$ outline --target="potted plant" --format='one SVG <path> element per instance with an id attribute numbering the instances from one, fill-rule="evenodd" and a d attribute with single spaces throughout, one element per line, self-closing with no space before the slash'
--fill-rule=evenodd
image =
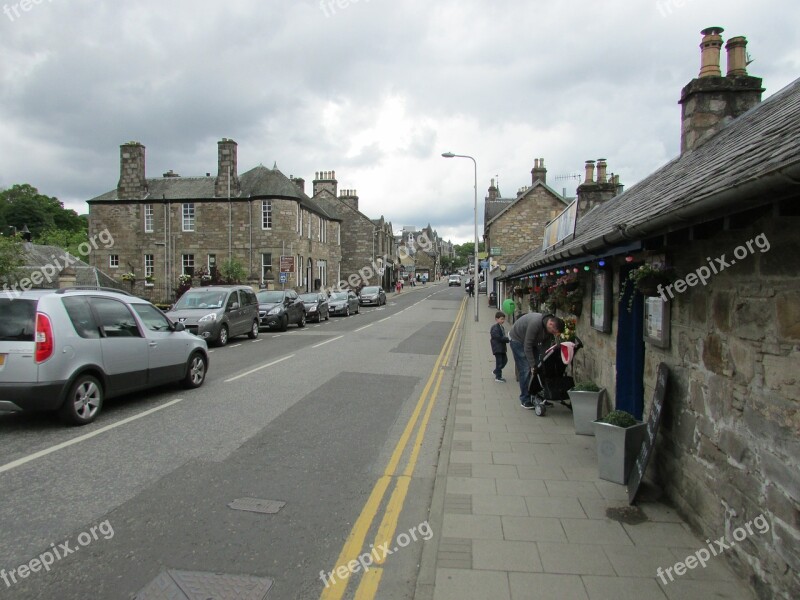
<path id="1" fill-rule="evenodd" d="M 121 278 L 123 281 L 130 282 L 131 284 L 135 283 L 136 279 L 136 275 L 132 272 L 122 273 Z"/>
<path id="2" fill-rule="evenodd" d="M 575 387 L 568 391 L 571 403 L 574 427 L 576 435 L 595 435 L 593 424 L 594 421 L 598 420 L 601 413 L 601 405 L 603 396 L 605 389 L 598 386 L 592 382 L 579 382 Z"/>
<path id="3" fill-rule="evenodd" d="M 599 478 L 625 485 L 646 434 L 646 424 L 637 420 L 630 413 L 620 410 L 616 410 L 611 412 L 602 419 L 595 420 L 593 423 L 597 446 Z"/>
<path id="4" fill-rule="evenodd" d="M 675 281 L 676 277 L 675 269 L 670 268 L 666 268 L 659 264 L 648 264 L 646 263 L 630 271 L 627 278 L 623 282 L 620 289 L 620 299 L 624 296 L 629 285 L 634 285 L 634 290 L 641 293 L 645 296 L 659 296 L 658 290 L 659 286 L 664 287 Z M 632 312 L 634 297 L 632 292 L 628 299 L 628 312 Z"/>

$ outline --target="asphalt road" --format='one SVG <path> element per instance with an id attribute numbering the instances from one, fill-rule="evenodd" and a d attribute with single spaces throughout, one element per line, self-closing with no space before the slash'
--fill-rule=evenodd
<path id="1" fill-rule="evenodd" d="M 362 309 L 362 314 L 278 333 L 263 332 L 255 342 L 242 337 L 212 352 L 208 379 L 201 389 L 189 391 L 171 387 L 108 401 L 96 423 L 80 428 L 65 427 L 47 415 L 0 414 L 0 599 L 131 599 L 167 570 L 196 573 L 181 576 L 210 598 L 234 597 L 220 590 L 272 584 L 266 599 L 319 598 L 325 587 L 320 573 L 333 571 L 358 518 L 374 498 L 373 492 L 426 393 L 434 399 L 424 434 L 414 431 L 421 444 L 395 524 L 397 535 L 416 527 L 416 538 L 424 536 L 438 453 L 454 368 L 440 357 L 446 341 L 458 349 L 450 335 L 465 293 L 440 283 L 389 294 L 387 307 Z M 412 598 L 422 543 L 418 539 L 397 550 L 379 570 L 379 597 Z M 234 510 L 227 505 L 245 497 L 286 503 L 274 515 Z M 371 542 L 382 518 L 386 521 L 389 490 L 369 528 L 366 542 Z M 48 555 L 62 555 L 44 570 L 34 559 Z M 353 597 L 358 582 L 354 580 L 340 597 Z M 444 373 L 435 389 L 430 385 L 438 369 Z M 407 473 L 412 451 L 402 454 Z"/>

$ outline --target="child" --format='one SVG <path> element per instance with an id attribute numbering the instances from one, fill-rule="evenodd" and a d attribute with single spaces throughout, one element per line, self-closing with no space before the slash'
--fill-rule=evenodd
<path id="1" fill-rule="evenodd" d="M 496 324 L 490 329 L 490 339 L 492 351 L 496 359 L 496 367 L 493 372 L 494 373 L 496 382 L 503 382 L 507 381 L 502 377 L 502 369 L 508 364 L 506 345 L 511 341 L 506 335 L 503 326 L 505 319 L 505 315 L 502 311 L 498 311 L 495 316 Z"/>

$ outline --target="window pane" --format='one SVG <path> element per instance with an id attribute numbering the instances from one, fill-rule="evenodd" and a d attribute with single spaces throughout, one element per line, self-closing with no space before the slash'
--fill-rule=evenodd
<path id="1" fill-rule="evenodd" d="M 106 336 L 110 338 L 117 337 L 142 337 L 135 319 L 126 305 L 121 302 L 107 298 L 91 298 L 90 302 L 97 314 L 104 332 Z"/>
<path id="2" fill-rule="evenodd" d="M 132 304 L 134 310 L 139 316 L 146 328 L 152 331 L 170 331 L 171 329 L 169 321 L 158 309 L 151 305 L 147 304 Z"/>
<path id="3" fill-rule="evenodd" d="M 24 299 L 14 299 L 0 298 L 0 341 L 35 342 L 35 327 L 36 301 Z"/>

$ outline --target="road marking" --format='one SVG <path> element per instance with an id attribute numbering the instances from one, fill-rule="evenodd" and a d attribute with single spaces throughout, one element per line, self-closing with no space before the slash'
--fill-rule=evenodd
<path id="1" fill-rule="evenodd" d="M 293 354 L 274 361 L 270 363 L 261 366 L 250 370 L 246 372 L 232 378 L 223 381 L 226 383 L 229 383 L 233 381 L 237 380 L 254 373 L 294 357 L 295 355 Z"/>
<path id="2" fill-rule="evenodd" d="M 371 324 L 364 326 L 355 330 L 355 332 L 358 332 L 370 327 L 374 325 L 374 323 L 371 323 Z"/>
<path id="3" fill-rule="evenodd" d="M 367 570 L 362 577 L 358 588 L 354 597 L 354 600 L 370 600 L 376 597 L 377 592 L 382 576 L 383 568 L 374 567 Z"/>
<path id="4" fill-rule="evenodd" d="M 388 320 L 392 317 L 386 317 L 386 318 L 379 320 L 378 323 L 380 323 Z"/>
<path id="5" fill-rule="evenodd" d="M 230 348 L 234 348 L 239 347 L 243 344 L 240 343 L 238 344 L 237 344 L 229 346 Z"/>
<path id="6" fill-rule="evenodd" d="M 254 343 L 255 343 L 263 341 L 263 338 L 259 338 L 251 341 Z"/>
<path id="7" fill-rule="evenodd" d="M 273 338 L 277 338 L 282 336 L 282 334 L 277 334 L 272 336 Z"/>
<path id="8" fill-rule="evenodd" d="M 343 335 L 331 339 L 316 345 L 312 346 L 312 348 L 317 348 L 324 345 L 335 341 L 340 339 L 344 337 Z"/>
<path id="9" fill-rule="evenodd" d="M 137 415 L 123 419 L 117 422 L 99 429 L 93 432 L 74 438 L 71 440 L 58 444 L 11 462 L 4 465 L 0 466 L 0 473 L 8 471 L 32 461 L 78 443 L 85 441 L 115 428 L 152 414 L 182 401 L 184 399 L 176 399 L 154 408 L 145 411 Z"/>
<path id="10" fill-rule="evenodd" d="M 399 464 L 426 402 L 430 404 L 427 410 L 407 466 L 392 495 L 386 509 L 387 514 L 382 521 L 379 533 L 396 529 L 397 519 L 402 508 L 419 451 L 416 447 L 417 442 L 421 443 L 436 396 L 430 394 L 436 380 L 440 382 L 443 375 L 442 365 L 448 361 L 457 335 L 457 331 L 466 309 L 466 300 L 462 300 L 461 305 L 454 323 L 436 360 L 427 382 L 401 436 L 396 445 L 383 475 L 378 480 L 354 525 L 338 557 L 336 565 L 347 565 L 358 556 L 363 547 L 368 533 L 377 514 L 389 484 L 395 475 Z M 341 600 L 347 590 L 348 579 L 336 581 L 322 591 L 321 600 Z M 377 582 L 370 581 L 365 584 L 365 589 L 358 598 L 373 598 L 375 594 L 367 595 Z M 438 384 L 435 389 L 438 394 Z"/>

